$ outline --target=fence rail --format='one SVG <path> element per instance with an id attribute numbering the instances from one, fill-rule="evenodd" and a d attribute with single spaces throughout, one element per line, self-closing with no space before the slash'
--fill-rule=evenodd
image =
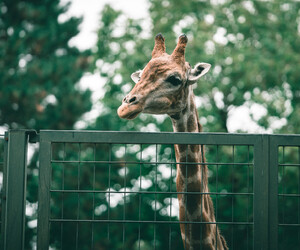
<path id="1" fill-rule="evenodd" d="M 37 239 L 37 249 L 144 249 L 183 249 L 178 223 L 206 223 L 204 222 L 179 222 L 176 183 L 176 165 L 173 144 L 205 145 L 209 180 L 209 193 L 196 192 L 192 195 L 210 195 L 214 203 L 216 222 L 208 223 L 217 224 L 231 249 L 283 249 L 300 247 L 300 135 L 278 135 L 195 133 L 150 133 L 128 132 L 64 131 L 41 131 L 38 135 L 34 131 L 12 130 L 5 134 L 3 161 L 3 184 L 1 200 L 2 221 L 1 241 L 2 249 L 24 249 L 25 216 L 27 177 L 26 167 L 27 145 L 36 141 L 39 145 L 39 185 Z M 189 163 L 190 167 L 195 164 L 200 165 L 204 163 Z"/>

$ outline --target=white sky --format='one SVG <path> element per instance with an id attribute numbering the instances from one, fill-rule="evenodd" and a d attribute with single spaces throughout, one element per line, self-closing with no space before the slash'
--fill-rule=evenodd
<path id="1" fill-rule="evenodd" d="M 143 18 L 148 16 L 148 0 L 71 0 L 71 6 L 67 14 L 60 17 L 61 22 L 71 16 L 83 16 L 84 18 L 82 23 L 80 27 L 81 32 L 77 37 L 71 40 L 71 44 L 81 49 L 85 49 L 93 47 L 96 43 L 97 38 L 96 33 L 99 26 L 100 14 L 103 8 L 106 4 L 110 4 L 113 8 L 117 10 L 121 10 L 127 15 L 131 17 L 136 19 Z M 61 0 L 61 3 L 69 2 L 69 0 Z"/>
<path id="2" fill-rule="evenodd" d="M 97 38 L 96 32 L 99 26 L 100 14 L 105 4 L 109 4 L 114 8 L 121 11 L 131 18 L 135 18 L 137 19 L 150 17 L 149 16 L 148 10 L 149 6 L 148 0 L 72 0 L 70 10 L 65 14 L 60 16 L 58 20 L 63 21 L 67 19 L 71 16 L 83 16 L 83 21 L 80 27 L 80 34 L 70 41 L 70 45 L 75 46 L 82 50 L 91 48 L 96 44 Z M 83 129 L 87 124 L 86 122 L 91 122 L 96 119 L 101 111 L 101 105 L 98 101 L 103 95 L 103 86 L 106 82 L 101 78 L 99 73 L 92 74 L 88 73 L 80 81 L 80 86 L 91 89 L 93 92 L 93 99 L 94 105 L 92 111 L 84 115 L 82 121 L 78 122 L 75 126 L 76 129 Z M 231 109 L 229 112 L 229 116 L 227 124 L 229 132 L 235 132 L 239 130 L 252 133 L 271 133 L 273 129 L 265 130 L 257 125 L 251 118 L 250 114 L 253 114 L 253 110 L 245 105 L 244 106 Z M 258 106 L 256 112 L 261 113 L 263 110 Z M 67 0 L 61 0 L 61 4 L 69 1 Z"/>
<path id="3" fill-rule="evenodd" d="M 63 22 L 72 16 L 83 17 L 83 21 L 79 28 L 80 32 L 77 36 L 70 40 L 69 45 L 78 47 L 81 50 L 89 49 L 96 45 L 97 39 L 97 35 L 96 33 L 99 27 L 101 15 L 100 14 L 106 4 L 110 4 L 114 9 L 123 11 L 122 12 L 127 16 L 134 19 L 149 18 L 148 9 L 149 5 L 147 0 L 72 0 L 61 0 L 62 5 L 71 1 L 71 5 L 67 13 L 59 16 L 59 21 Z M 89 88 L 93 93 L 92 97 L 93 105 L 92 110 L 83 116 L 82 119 L 75 124 L 75 129 L 82 129 L 86 127 L 89 122 L 95 121 L 102 109 L 101 103 L 99 103 L 99 99 L 103 96 L 103 86 L 105 83 L 105 79 L 101 78 L 99 73 L 93 73 L 95 74 L 88 73 L 84 75 L 80 81 L 80 87 L 85 88 Z"/>

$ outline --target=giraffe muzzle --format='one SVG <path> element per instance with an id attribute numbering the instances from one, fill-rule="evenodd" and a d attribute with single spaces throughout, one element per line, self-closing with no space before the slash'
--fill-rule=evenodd
<path id="1" fill-rule="evenodd" d="M 132 104 L 137 104 L 138 102 L 138 98 L 135 96 L 131 96 L 127 95 L 123 100 L 123 103 Z"/>
<path id="2" fill-rule="evenodd" d="M 123 100 L 122 105 L 119 107 L 117 112 L 119 117 L 121 118 L 130 120 L 136 118 L 137 115 L 142 112 L 143 109 L 139 102 L 138 98 L 137 96 L 133 96 L 127 95 Z"/>

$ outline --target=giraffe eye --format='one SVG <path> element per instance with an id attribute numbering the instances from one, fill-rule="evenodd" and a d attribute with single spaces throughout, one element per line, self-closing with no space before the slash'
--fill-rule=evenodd
<path id="1" fill-rule="evenodd" d="M 170 76 L 165 80 L 175 86 L 181 85 L 182 82 L 181 79 L 176 76 L 172 75 L 173 76 Z"/>

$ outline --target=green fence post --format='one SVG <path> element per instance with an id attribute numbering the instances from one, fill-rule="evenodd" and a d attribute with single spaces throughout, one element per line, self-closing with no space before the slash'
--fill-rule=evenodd
<path id="1" fill-rule="evenodd" d="M 10 130 L 7 134 L 6 139 L 8 143 L 6 161 L 5 182 L 6 186 L 4 195 L 5 205 L 3 208 L 5 216 L 3 223 L 3 227 L 5 230 L 3 232 L 3 249 L 23 249 L 24 245 L 25 229 L 24 230 L 26 199 L 26 169 L 27 151 L 28 135 L 26 130 Z"/>
<path id="2" fill-rule="evenodd" d="M 261 135 L 257 141 L 254 146 L 254 250 L 260 250 L 269 249 L 269 225 L 268 227 L 269 221 L 269 183 L 269 135 Z"/>
<path id="3" fill-rule="evenodd" d="M 51 142 L 45 141 L 43 135 L 43 131 L 40 134 L 40 140 L 39 163 L 39 179 L 38 202 L 38 217 L 37 240 L 37 250 L 45 250 L 49 249 L 49 234 L 50 226 L 49 222 L 50 210 L 50 189 L 51 167 Z"/>
<path id="4" fill-rule="evenodd" d="M 270 137 L 270 151 L 269 149 L 270 157 L 270 165 L 269 174 L 270 178 L 269 193 L 269 249 L 276 250 L 278 249 L 278 204 L 279 206 L 278 199 L 278 146 L 277 137 L 278 136 L 274 135 Z"/>
<path id="5" fill-rule="evenodd" d="M 5 222 L 5 216 L 6 198 L 6 194 L 7 176 L 7 161 L 8 143 L 8 132 L 5 132 L 4 138 L 4 142 L 3 169 L 3 178 L 1 194 L 1 234 L 0 245 L 0 249 L 5 249 L 4 246 L 4 238 L 5 232 L 6 230 L 4 220 Z"/>

